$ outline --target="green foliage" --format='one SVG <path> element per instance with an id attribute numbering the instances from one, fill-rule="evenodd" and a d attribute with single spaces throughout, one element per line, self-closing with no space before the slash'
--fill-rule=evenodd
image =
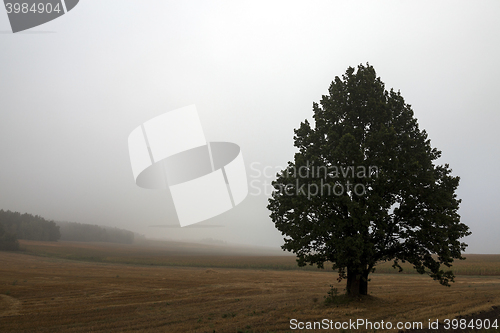
<path id="1" fill-rule="evenodd" d="M 15 212 L 0 210 L 0 223 L 7 233 L 14 235 L 19 239 L 42 241 L 57 241 L 60 237 L 59 227 L 52 221 L 49 221 L 39 216 L 35 216 L 26 213 L 22 214 Z"/>
<path id="2" fill-rule="evenodd" d="M 468 246 L 458 240 L 470 233 L 467 226 L 460 222 L 458 211 L 460 201 L 455 194 L 460 178 L 452 175 L 449 165 L 435 165 L 434 161 L 441 157 L 441 152 L 431 146 L 425 130 L 420 130 L 410 105 L 406 104 L 400 93 L 393 90 L 387 91 L 371 65 L 358 65 L 357 71 L 350 67 L 342 77 L 336 77 L 329 87 L 329 94 L 322 97 L 320 104 L 313 103 L 314 125 L 305 120 L 295 132 L 294 143 L 298 150 L 287 169 L 281 171 L 273 183 L 275 191 L 269 201 L 270 215 L 276 227 L 284 235 L 285 243 L 282 248 L 296 254 L 299 266 L 316 265 L 322 269 L 325 262 L 333 262 L 333 269 L 339 271 L 339 280 L 347 278 L 347 292 L 367 293 L 368 275 L 379 262 L 394 261 L 394 267 L 400 268 L 400 263 L 410 262 L 419 273 L 426 273 L 446 286 L 455 277 L 448 268 L 455 259 L 463 259 L 461 253 Z M 356 193 L 353 184 L 362 184 Z"/>
<path id="3" fill-rule="evenodd" d="M 325 297 L 325 304 L 337 303 L 336 302 L 336 301 L 338 297 L 338 289 L 333 287 L 334 286 L 330 285 L 330 289 L 327 293 L 327 296 L 323 296 Z"/>
<path id="4" fill-rule="evenodd" d="M 60 228 L 61 234 L 61 240 L 66 241 L 96 242 L 104 242 L 128 244 L 132 244 L 134 240 L 134 233 L 130 231 L 116 228 L 103 227 L 95 225 L 75 223 L 73 222 L 56 222 Z"/>
<path id="5" fill-rule="evenodd" d="M 328 291 L 326 296 L 324 296 L 325 300 L 324 301 L 325 305 L 338 305 L 348 303 L 352 299 L 345 296 L 347 295 L 343 294 L 339 294 L 338 289 L 333 287 L 334 286 L 330 285 L 330 290 Z"/>

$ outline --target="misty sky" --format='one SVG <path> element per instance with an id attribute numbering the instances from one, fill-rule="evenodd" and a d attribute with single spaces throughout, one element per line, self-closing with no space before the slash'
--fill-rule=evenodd
<path id="1" fill-rule="evenodd" d="M 457 195 L 463 200 L 459 213 L 474 234 L 464 240 L 469 244 L 468 253 L 500 253 L 499 157 L 500 89 L 500 2 L 493 1 L 196 1 L 83 0 L 70 12 L 52 22 L 12 35 L 5 9 L 0 8 L 0 208 L 35 214 L 51 219 L 121 227 L 153 237 L 183 240 L 220 239 L 228 242 L 273 246 L 282 245 L 282 237 L 269 218 L 266 195 L 257 191 L 273 178 L 257 175 L 267 167 L 269 177 L 294 157 L 293 131 L 303 120 L 312 118 L 312 102 L 318 102 L 336 76 L 341 76 L 349 66 L 371 63 L 388 89 L 400 90 L 407 103 L 412 106 L 421 129 L 427 129 L 432 146 L 443 151 L 439 164 L 448 163 L 461 180 Z M 135 185 L 128 156 L 127 137 L 133 129 L 155 116 L 191 104 L 196 105 L 207 140 L 236 142 L 241 148 L 251 186 L 249 196 L 234 209 L 191 228 L 180 228 L 169 192 L 142 189 Z"/>

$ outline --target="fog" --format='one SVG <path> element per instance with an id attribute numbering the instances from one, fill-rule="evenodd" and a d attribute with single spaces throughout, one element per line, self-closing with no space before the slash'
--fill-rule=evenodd
<path id="1" fill-rule="evenodd" d="M 229 243 L 279 247 L 283 239 L 269 217 L 264 183 L 271 181 L 275 172 L 294 158 L 293 131 L 303 120 L 312 118 L 312 102 L 321 100 L 335 76 L 341 76 L 349 66 L 371 63 L 388 89 L 400 90 L 407 103 L 411 104 L 421 129 L 427 130 L 432 145 L 443 152 L 438 164 L 448 163 L 461 180 L 457 194 L 462 201 L 459 213 L 474 234 L 464 239 L 469 244 L 468 253 L 500 253 L 499 156 L 498 142 L 500 71 L 500 3 L 496 1 L 420 1 L 416 2 L 388 1 L 275 1 L 89 1 L 81 1 L 69 14 L 27 31 L 12 34 L 6 12 L 0 8 L 0 208 L 40 215 L 48 219 L 121 227 L 150 237 L 183 241 L 214 239 Z M 160 114 L 192 104 L 196 105 L 206 140 L 234 142 L 240 146 L 250 184 L 248 197 L 233 209 L 198 224 L 181 229 L 169 191 L 140 189 L 134 182 L 127 143 L 128 135 L 138 126 Z"/>

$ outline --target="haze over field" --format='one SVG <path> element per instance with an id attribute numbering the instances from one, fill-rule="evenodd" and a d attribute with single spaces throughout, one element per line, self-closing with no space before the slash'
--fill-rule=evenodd
<path id="1" fill-rule="evenodd" d="M 209 1 L 182 2 L 168 1 L 120 1 L 119 8 L 115 1 L 81 1 L 75 9 L 58 19 L 25 32 L 11 34 L 6 11 L 0 10 L 0 208 L 35 214 L 51 219 L 124 228 L 150 237 L 183 240 L 215 239 L 228 242 L 277 247 L 282 244 L 282 237 L 268 217 L 266 186 L 294 155 L 293 130 L 306 118 L 311 120 L 313 100 L 318 102 L 335 76 L 343 75 L 347 67 L 369 62 L 389 89 L 400 90 L 407 103 L 411 104 L 421 129 L 427 130 L 432 145 L 443 152 L 439 163 L 449 163 L 454 173 L 462 178 L 457 195 L 463 200 L 459 212 L 473 234 L 463 240 L 470 245 L 466 253 L 500 253 L 499 192 L 499 108 L 500 3 L 496 1 L 468 2 L 464 1 L 420 2 L 377 1 L 253 2 Z M 133 129 L 155 116 L 191 104 L 196 104 L 207 141 L 236 142 L 241 148 L 250 184 L 248 197 L 237 207 L 221 215 L 187 228 L 180 228 L 175 209 L 168 191 L 145 190 L 134 185 L 126 139 Z"/>

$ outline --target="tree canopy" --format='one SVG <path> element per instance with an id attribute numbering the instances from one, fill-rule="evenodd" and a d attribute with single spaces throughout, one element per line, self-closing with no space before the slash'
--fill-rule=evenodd
<path id="1" fill-rule="evenodd" d="M 12 251 L 19 250 L 19 243 L 15 235 L 10 233 L 6 232 L 2 224 L 0 222 L 0 250 L 7 250 Z"/>
<path id="2" fill-rule="evenodd" d="M 130 231 L 122 229 L 86 224 L 71 222 L 56 222 L 60 229 L 62 241 L 98 242 L 104 242 L 128 244 L 132 244 L 134 240 L 134 233 Z"/>
<path id="3" fill-rule="evenodd" d="M 406 104 L 399 91 L 387 90 L 371 65 L 348 68 L 342 78 L 336 77 L 319 103 L 313 103 L 314 125 L 305 119 L 295 131 L 294 144 L 298 151 L 286 169 L 281 171 L 273 183 L 274 191 L 268 205 L 274 225 L 284 236 L 283 249 L 295 253 L 300 266 L 311 264 L 323 268 L 325 262 L 332 262 L 332 269 L 339 271 L 339 280 L 347 279 L 346 293 L 353 295 L 367 294 L 368 276 L 379 262 L 392 261 L 395 268 L 402 269 L 399 263 L 410 262 L 420 274 L 426 273 L 445 286 L 455 278 L 450 268 L 455 259 L 463 259 L 461 253 L 468 246 L 459 240 L 470 233 L 467 226 L 460 222 L 458 211 L 460 202 L 455 193 L 459 183 L 459 176 L 453 176 L 448 164 L 438 165 L 434 163 L 441 155 L 440 151 L 432 147 L 425 130 L 420 130 L 410 105 Z"/>
<path id="4" fill-rule="evenodd" d="M 15 236 L 19 239 L 43 241 L 56 241 L 61 237 L 59 227 L 52 221 L 47 220 L 37 215 L 36 216 L 26 213 L 22 214 L 18 212 L 15 212 L 0 210 L 0 224 L 2 224 L 6 232 Z"/>

